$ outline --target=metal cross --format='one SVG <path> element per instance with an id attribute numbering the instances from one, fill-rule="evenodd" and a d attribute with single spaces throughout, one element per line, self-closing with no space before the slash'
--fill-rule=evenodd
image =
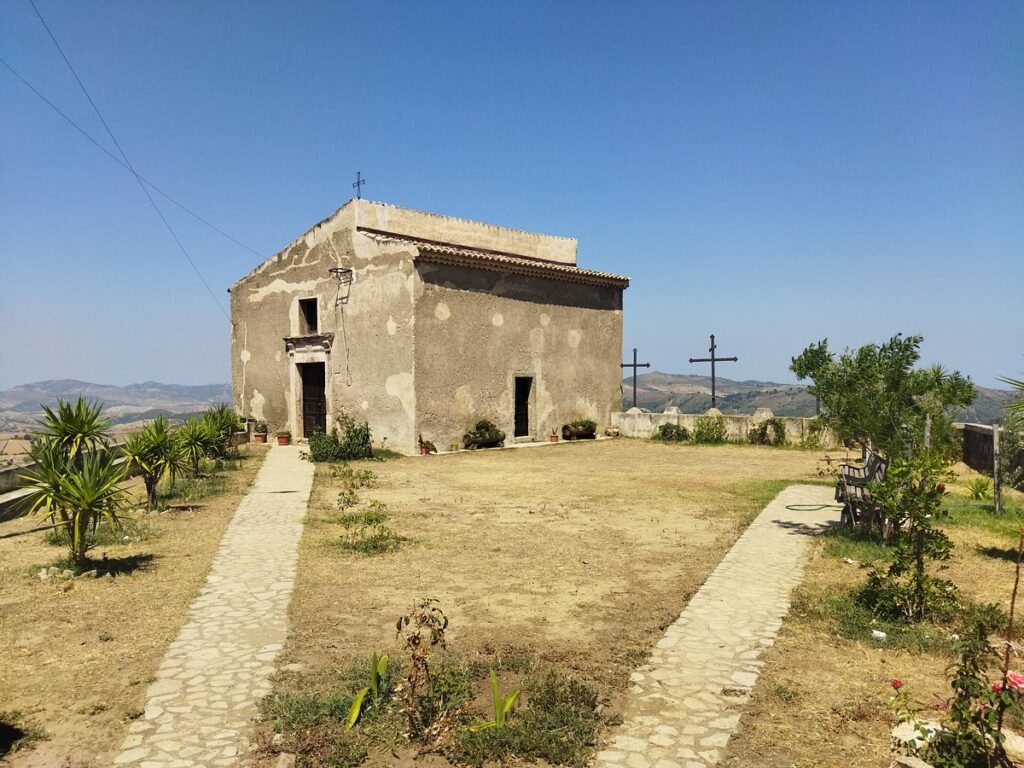
<path id="1" fill-rule="evenodd" d="M 689 363 L 711 362 L 712 398 L 712 408 L 717 407 L 716 386 L 716 362 L 721 362 L 730 361 L 734 362 L 738 361 L 738 357 L 716 357 L 715 353 L 717 348 L 714 334 L 710 335 L 711 345 L 709 350 L 711 357 L 707 358 L 690 358 Z"/>
<path id="2" fill-rule="evenodd" d="M 637 363 L 637 348 L 633 348 L 633 359 L 632 363 L 625 362 L 621 364 L 620 368 L 632 368 L 633 370 L 632 384 L 633 394 L 633 408 L 637 407 L 637 368 L 649 368 L 651 364 L 649 363 Z"/>
<path id="3" fill-rule="evenodd" d="M 357 171 L 357 180 L 351 185 L 356 191 L 356 195 L 357 199 L 361 199 L 361 187 L 365 185 L 366 181 L 361 178 L 361 173 Z"/>

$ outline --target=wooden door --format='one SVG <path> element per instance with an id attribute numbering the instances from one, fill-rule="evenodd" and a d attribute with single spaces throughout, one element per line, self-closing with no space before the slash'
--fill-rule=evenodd
<path id="1" fill-rule="evenodd" d="M 327 408 L 325 386 L 325 363 L 308 363 L 299 366 L 302 383 L 302 408 L 303 436 L 307 438 L 317 429 L 326 431 L 326 422 Z"/>

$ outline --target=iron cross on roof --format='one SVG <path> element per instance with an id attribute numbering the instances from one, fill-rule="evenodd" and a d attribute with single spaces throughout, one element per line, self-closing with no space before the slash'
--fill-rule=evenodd
<path id="1" fill-rule="evenodd" d="M 355 182 L 353 182 L 352 186 L 356 191 L 356 198 L 361 200 L 361 187 L 365 185 L 366 180 L 361 178 L 361 173 L 357 171 L 357 178 Z"/>
<path id="2" fill-rule="evenodd" d="M 621 368 L 632 368 L 633 370 L 632 384 L 633 394 L 633 408 L 637 407 L 637 368 L 649 368 L 651 364 L 649 363 L 637 363 L 637 348 L 633 348 L 633 359 L 632 363 L 627 362 L 621 363 Z"/>
<path id="3" fill-rule="evenodd" d="M 711 357 L 707 358 L 690 358 L 688 362 L 692 363 L 711 362 L 712 398 L 712 408 L 717 407 L 716 386 L 716 362 L 724 362 L 729 361 L 734 362 L 738 361 L 738 357 L 716 357 L 715 353 L 717 348 L 715 340 L 715 334 L 710 335 L 711 345 L 709 350 Z"/>

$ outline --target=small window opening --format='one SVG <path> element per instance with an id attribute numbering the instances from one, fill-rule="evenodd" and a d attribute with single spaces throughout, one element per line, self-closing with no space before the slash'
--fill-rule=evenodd
<path id="1" fill-rule="evenodd" d="M 301 335 L 314 335 L 318 333 L 317 298 L 299 299 L 301 331 Z"/>

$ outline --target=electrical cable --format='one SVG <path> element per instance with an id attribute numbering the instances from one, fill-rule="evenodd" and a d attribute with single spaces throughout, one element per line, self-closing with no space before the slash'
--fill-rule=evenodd
<path id="1" fill-rule="evenodd" d="M 8 62 L 0 56 L 0 63 L 17 79 L 37 96 L 41 100 L 109 158 L 127 171 L 131 172 L 131 168 L 90 134 L 51 100 L 22 75 Z M 236 245 L 258 257 L 262 258 L 262 254 L 253 248 L 240 241 L 180 201 L 145 177 L 140 175 L 144 183 L 168 201 L 212 230 Z"/>
<path id="2" fill-rule="evenodd" d="M 177 245 L 179 249 L 205 287 L 211 298 L 230 324 L 230 316 L 202 274 L 137 172 L 96 104 L 37 7 L 34 0 L 28 0 L 34 11 L 67 65 L 73 76 L 106 130 L 125 163 L 137 181 L 140 187 Z"/>

